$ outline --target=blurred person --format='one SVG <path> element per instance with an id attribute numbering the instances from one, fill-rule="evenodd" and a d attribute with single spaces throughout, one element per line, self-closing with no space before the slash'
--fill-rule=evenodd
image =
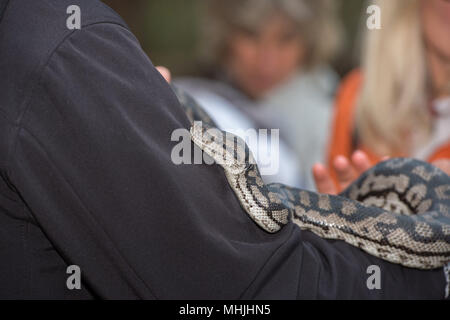
<path id="1" fill-rule="evenodd" d="M 316 1 L 304 0 L 238 0 L 226 1 L 214 0 L 209 2 L 205 26 L 204 50 L 203 61 L 213 71 L 211 77 L 204 79 L 187 78 L 175 80 L 175 84 L 187 90 L 200 102 L 222 129 L 251 128 L 281 128 L 280 161 L 283 165 L 279 174 L 264 179 L 313 189 L 314 185 L 311 173 L 312 163 L 323 160 L 333 94 L 336 83 L 336 74 L 325 64 L 336 50 L 338 42 L 338 24 L 335 18 L 332 2 L 325 0 Z M 249 146 L 255 152 L 256 146 Z"/>
<path id="2" fill-rule="evenodd" d="M 365 45 L 362 69 L 353 72 L 345 78 L 341 85 L 337 99 L 333 130 L 329 145 L 328 171 L 323 165 L 318 165 L 313 169 L 319 191 L 329 193 L 339 192 L 351 183 L 359 174 L 387 157 L 411 157 L 431 162 L 450 174 L 450 23 L 450 1 L 442 0 L 407 0 L 391 1 L 381 0 L 374 3 L 381 8 L 382 29 L 378 30 L 368 30 L 365 34 Z"/>

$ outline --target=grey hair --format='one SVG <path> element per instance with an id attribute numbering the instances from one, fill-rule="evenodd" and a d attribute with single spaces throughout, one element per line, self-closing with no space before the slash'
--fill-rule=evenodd
<path id="1" fill-rule="evenodd" d="M 306 48 L 307 53 L 305 67 L 312 67 L 318 64 L 329 62 L 339 51 L 343 33 L 341 24 L 336 14 L 336 0 L 206 0 L 203 31 L 200 53 L 202 61 L 214 67 L 220 66 L 223 62 L 227 51 L 227 44 L 234 31 L 248 31 L 257 32 L 272 13 L 281 13 L 294 22 Z"/>

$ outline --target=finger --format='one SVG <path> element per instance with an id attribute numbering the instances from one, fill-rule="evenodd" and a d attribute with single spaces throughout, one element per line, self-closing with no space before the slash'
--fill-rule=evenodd
<path id="1" fill-rule="evenodd" d="M 356 173 L 358 176 L 360 175 L 371 168 L 371 164 L 370 160 L 368 156 L 365 152 L 357 150 L 352 156 L 352 162 L 355 169 Z"/>
<path id="2" fill-rule="evenodd" d="M 171 81 L 171 72 L 165 67 L 161 66 L 157 66 L 156 68 L 168 83 L 172 82 Z"/>
<path id="3" fill-rule="evenodd" d="M 338 194 L 337 193 L 337 190 L 333 181 L 327 169 L 321 164 L 317 164 L 313 166 L 313 176 L 315 181 L 316 187 L 319 193 L 334 195 Z"/>
<path id="4" fill-rule="evenodd" d="M 349 185 L 356 179 L 358 175 L 357 175 L 355 170 L 348 159 L 346 157 L 342 156 L 337 156 L 334 161 L 334 165 L 339 183 L 339 191 L 345 189 Z"/>

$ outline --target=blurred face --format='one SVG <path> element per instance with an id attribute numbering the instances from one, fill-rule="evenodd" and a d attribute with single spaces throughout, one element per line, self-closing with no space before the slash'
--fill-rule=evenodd
<path id="1" fill-rule="evenodd" d="M 422 0 L 422 15 L 424 30 L 424 34 L 428 45 L 433 47 L 443 58 L 450 60 L 450 0 Z"/>
<path id="2" fill-rule="evenodd" d="M 425 40 L 427 47 L 429 61 L 428 62 L 431 69 L 431 73 L 436 96 L 450 95 L 450 0 L 422 0 L 421 5 L 421 9 L 423 28 Z"/>
<path id="3" fill-rule="evenodd" d="M 227 62 L 227 67 L 235 84 L 248 95 L 253 98 L 259 98 L 288 78 L 301 65 L 304 55 L 304 51 L 298 31 L 293 23 L 281 15 L 275 15 L 268 20 L 257 34 L 252 34 L 239 31 L 232 35 L 229 50 L 229 54 Z"/>

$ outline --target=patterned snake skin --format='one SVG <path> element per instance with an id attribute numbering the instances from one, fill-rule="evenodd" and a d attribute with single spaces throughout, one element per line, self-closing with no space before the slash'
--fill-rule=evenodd
<path id="1" fill-rule="evenodd" d="M 243 140 L 233 135 L 220 131 L 211 119 L 193 99 L 178 89 L 174 89 L 192 124 L 190 132 L 192 141 L 219 164 L 223 167 L 229 183 L 243 207 L 256 224 L 268 232 L 273 233 L 277 232 L 291 221 L 302 229 L 311 231 L 323 238 L 342 240 L 382 259 L 408 267 L 422 269 L 433 269 L 442 267 L 450 261 L 450 177 L 439 169 L 427 163 L 410 159 L 394 159 L 381 163 L 365 173 L 346 190 L 338 196 L 324 195 L 279 184 L 264 184 L 251 153 Z"/>

